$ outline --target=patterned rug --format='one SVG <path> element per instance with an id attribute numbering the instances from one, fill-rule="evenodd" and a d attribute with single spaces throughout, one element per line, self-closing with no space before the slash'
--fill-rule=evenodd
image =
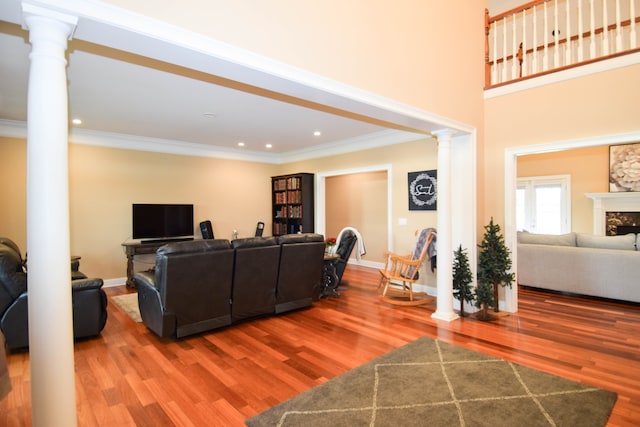
<path id="1" fill-rule="evenodd" d="M 117 305 L 136 322 L 138 323 L 142 322 L 142 320 L 139 309 L 138 300 L 138 293 L 131 293 L 129 294 L 119 295 L 111 297 L 112 301 Z"/>
<path id="2" fill-rule="evenodd" d="M 447 426 L 605 426 L 617 397 L 615 393 L 572 381 L 429 338 L 421 338 L 290 399 L 246 421 L 247 426 Z"/>

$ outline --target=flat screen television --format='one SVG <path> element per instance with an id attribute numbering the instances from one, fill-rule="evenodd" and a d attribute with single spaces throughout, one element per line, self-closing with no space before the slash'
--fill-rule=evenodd
<path id="1" fill-rule="evenodd" d="M 194 233 L 193 204 L 132 204 L 132 224 L 133 230 L 132 237 L 135 239 L 149 239 L 153 240 L 168 239 L 178 239 L 188 237 L 193 237 Z"/>

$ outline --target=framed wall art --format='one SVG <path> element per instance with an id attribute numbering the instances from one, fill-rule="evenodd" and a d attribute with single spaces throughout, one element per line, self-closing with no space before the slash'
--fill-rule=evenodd
<path id="1" fill-rule="evenodd" d="M 609 192 L 640 192 L 640 143 L 636 143 L 619 145 L 611 145 L 609 148 Z"/>
<path id="2" fill-rule="evenodd" d="M 437 210 L 437 170 L 428 170 L 430 171 L 410 172 L 408 174 L 408 196 L 409 210 Z"/>

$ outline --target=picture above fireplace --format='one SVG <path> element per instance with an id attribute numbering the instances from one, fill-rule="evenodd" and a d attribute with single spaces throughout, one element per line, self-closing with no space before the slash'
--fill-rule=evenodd
<path id="1" fill-rule="evenodd" d="M 613 145 L 609 147 L 609 192 L 640 192 L 640 143 L 632 143 L 634 144 Z"/>

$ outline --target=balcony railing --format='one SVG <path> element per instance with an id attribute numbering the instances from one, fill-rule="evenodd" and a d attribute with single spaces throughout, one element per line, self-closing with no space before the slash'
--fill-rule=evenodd
<path id="1" fill-rule="evenodd" d="M 485 23 L 485 87 L 492 87 L 572 67 L 640 51 L 640 0 L 537 0 L 493 17 L 486 10 Z"/>

